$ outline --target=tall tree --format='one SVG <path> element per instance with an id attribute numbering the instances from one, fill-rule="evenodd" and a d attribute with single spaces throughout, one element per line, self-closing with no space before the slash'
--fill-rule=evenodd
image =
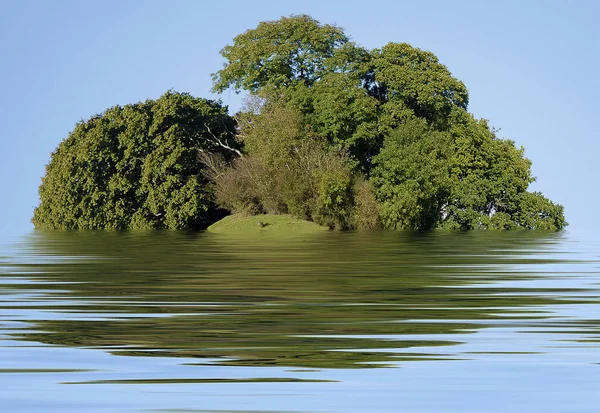
<path id="1" fill-rule="evenodd" d="M 130 105 L 113 107 L 98 115 L 77 124 L 73 132 L 63 141 L 52 155 L 39 189 L 41 204 L 35 209 L 33 222 L 37 228 L 88 229 L 165 228 L 175 229 L 203 228 L 219 217 L 212 186 L 203 176 L 203 165 L 198 159 L 201 152 L 218 152 L 227 157 L 239 151 L 232 139 L 236 124 L 227 114 L 226 108 L 215 102 L 176 92 L 168 92 L 158 99 Z"/>
<path id="2" fill-rule="evenodd" d="M 336 50 L 348 42 L 348 38 L 339 27 L 332 25 L 324 25 L 307 15 L 294 15 L 275 21 L 261 22 L 255 29 L 249 30 L 235 37 L 232 45 L 225 46 L 220 53 L 226 61 L 223 68 L 213 75 L 214 91 L 221 92 L 230 87 L 236 90 L 244 89 L 253 92 L 258 92 L 265 88 L 286 88 L 298 83 L 312 85 L 325 71 L 327 59 L 333 57 Z"/>
<path id="3" fill-rule="evenodd" d="M 371 185 L 363 184 L 363 188 L 372 188 L 380 206 L 369 210 L 380 210 L 382 223 L 387 227 L 422 229 L 440 227 L 465 229 L 478 228 L 561 228 L 566 225 L 562 208 L 536 193 L 526 192 L 531 181 L 530 161 L 524 157 L 524 151 L 509 140 L 499 139 L 485 121 L 477 120 L 467 112 L 469 97 L 467 89 L 434 54 L 404 43 L 389 43 L 380 49 L 367 50 L 352 43 L 340 27 L 322 24 L 308 16 L 300 15 L 262 23 L 235 38 L 233 44 L 223 49 L 224 67 L 214 75 L 214 90 L 220 92 L 228 88 L 247 91 L 265 99 L 264 112 L 252 113 L 254 124 L 244 133 L 246 126 L 241 125 L 242 135 L 250 136 L 248 149 L 261 147 L 272 149 L 275 142 L 288 142 L 289 128 L 271 123 L 274 108 L 282 108 L 294 125 L 293 141 L 297 148 L 304 139 L 317 140 L 326 150 L 349 154 L 354 173 L 361 172 Z M 367 189 L 364 204 L 374 204 L 372 194 Z M 290 147 L 278 146 L 286 157 Z M 266 130 L 265 125 L 276 126 Z"/>
<path id="4" fill-rule="evenodd" d="M 538 193 L 527 192 L 529 184 L 535 180 L 530 173 L 531 162 L 524 155 L 524 149 L 516 148 L 513 141 L 498 138 L 485 121 L 477 120 L 464 111 L 452 117 L 450 130 L 442 132 L 436 130 L 423 119 L 416 118 L 405 122 L 386 138 L 383 149 L 376 157 L 371 181 L 375 189 L 375 193 L 382 205 L 381 213 L 383 224 L 389 228 L 416 229 L 429 229 L 439 227 L 464 230 L 473 229 L 511 229 L 515 228 L 538 229 L 561 229 L 566 225 L 562 206 L 553 203 Z"/>
<path id="5" fill-rule="evenodd" d="M 373 70 L 371 86 L 373 92 L 381 102 L 386 104 L 385 112 L 390 118 L 390 126 L 395 126 L 403 121 L 408 113 L 424 119 L 439 129 L 445 129 L 448 125 L 448 118 L 454 108 L 468 109 L 468 93 L 464 84 L 453 76 L 447 68 L 438 59 L 433 53 L 416 48 L 406 43 L 388 43 L 384 48 L 372 50 L 372 66 Z"/>
<path id="6" fill-rule="evenodd" d="M 385 227 L 393 229 L 432 229 L 439 225 L 443 219 L 442 212 L 451 191 L 451 182 L 448 174 L 449 157 L 453 145 L 448 134 L 432 130 L 423 119 L 413 118 L 408 120 L 386 138 L 384 147 L 374 160 L 375 165 L 371 179 L 377 197 L 381 203 L 381 219 Z"/>

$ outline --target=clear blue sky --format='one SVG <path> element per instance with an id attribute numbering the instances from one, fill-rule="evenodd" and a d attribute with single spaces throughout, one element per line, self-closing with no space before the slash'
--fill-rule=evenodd
<path id="1" fill-rule="evenodd" d="M 338 24 L 358 43 L 371 49 L 391 42 L 405 42 L 433 52 L 470 90 L 470 112 L 489 120 L 506 137 L 525 147 L 538 180 L 532 187 L 565 206 L 570 228 L 599 227 L 597 181 L 600 176 L 599 144 L 596 124 L 600 118 L 600 30 L 598 26 L 600 2 L 592 1 L 360 1 L 215 1 L 57 0 L 53 1 L 3 0 L 0 9 L 0 195 L 0 235 L 24 233 L 32 228 L 29 221 L 37 201 L 37 188 L 51 152 L 72 129 L 75 123 L 111 106 L 155 98 L 170 88 L 202 97 L 218 97 L 210 93 L 211 74 L 222 66 L 219 50 L 238 34 L 262 21 L 277 19 L 283 15 L 306 13 L 323 22 Z M 228 92 L 220 98 L 234 110 L 239 107 L 240 97 Z"/>

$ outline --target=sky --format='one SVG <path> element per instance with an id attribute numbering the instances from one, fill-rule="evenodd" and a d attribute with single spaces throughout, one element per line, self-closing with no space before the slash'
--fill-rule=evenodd
<path id="1" fill-rule="evenodd" d="M 200 97 L 222 100 L 234 113 L 240 106 L 241 96 L 229 91 L 220 96 L 211 93 L 211 74 L 222 68 L 221 48 L 230 43 L 235 35 L 255 27 L 259 22 L 293 14 L 308 14 L 322 22 L 340 25 L 354 41 L 367 48 L 378 48 L 389 42 L 407 42 L 416 47 L 433 52 L 470 91 L 470 111 L 500 130 L 499 135 L 524 147 L 537 180 L 531 187 L 564 206 L 570 229 L 600 228 L 597 210 L 600 198 L 596 189 L 600 171 L 598 132 L 595 125 L 600 119 L 600 30 L 597 25 L 600 1 L 562 1 L 422 1 L 380 0 L 375 2 L 308 0 L 300 2 L 265 1 L 135 0 L 37 0 L 1 0 L 0 13 L 0 235 L 20 234 L 33 230 L 30 220 L 38 201 L 37 190 L 52 152 L 78 122 L 113 106 L 157 98 L 170 88 Z"/>

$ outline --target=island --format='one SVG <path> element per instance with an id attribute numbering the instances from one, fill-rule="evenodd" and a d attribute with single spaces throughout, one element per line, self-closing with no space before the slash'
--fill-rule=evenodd
<path id="1" fill-rule="evenodd" d="M 417 230 L 526 229 L 559 230 L 567 226 L 562 206 L 527 188 L 534 181 L 529 160 L 513 141 L 499 137 L 497 130 L 468 112 L 469 94 L 463 82 L 455 78 L 433 53 L 402 43 L 390 43 L 371 51 L 355 43 L 336 25 L 323 24 L 307 15 L 293 15 L 264 23 L 235 37 L 221 52 L 225 65 L 213 75 L 213 92 L 246 92 L 244 107 L 233 116 L 221 102 L 170 90 L 157 99 L 114 107 L 80 122 L 52 154 L 39 189 L 40 202 L 32 220 L 36 228 L 125 230 L 130 229 L 206 229 L 227 232 L 227 228 L 250 230 L 395 229 Z"/>

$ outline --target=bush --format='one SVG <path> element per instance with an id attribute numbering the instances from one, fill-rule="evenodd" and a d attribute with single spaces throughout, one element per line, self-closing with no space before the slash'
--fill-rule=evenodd
<path id="1" fill-rule="evenodd" d="M 210 174 L 216 185 L 215 190 L 217 203 L 222 207 L 234 213 L 255 215 L 256 214 L 284 214 L 286 210 L 279 185 L 280 177 L 273 175 L 260 158 L 248 156 L 236 159 L 227 167 L 221 169 L 215 173 Z"/>
<path id="2" fill-rule="evenodd" d="M 352 211 L 350 219 L 350 227 L 357 229 L 380 229 L 382 226 L 380 215 L 381 215 L 381 205 L 377 200 L 373 191 L 371 184 L 363 178 L 359 178 L 355 182 L 353 186 L 354 205 Z"/>
<path id="3" fill-rule="evenodd" d="M 233 161 L 230 165 L 210 174 L 216 186 L 216 198 L 219 205 L 235 213 L 258 214 L 262 213 L 277 214 L 289 214 L 334 228 L 345 228 L 349 226 L 353 203 L 352 182 L 352 174 L 347 157 L 341 152 L 329 151 L 318 142 L 305 140 L 280 163 L 275 165 L 263 157 L 248 155 Z"/>

